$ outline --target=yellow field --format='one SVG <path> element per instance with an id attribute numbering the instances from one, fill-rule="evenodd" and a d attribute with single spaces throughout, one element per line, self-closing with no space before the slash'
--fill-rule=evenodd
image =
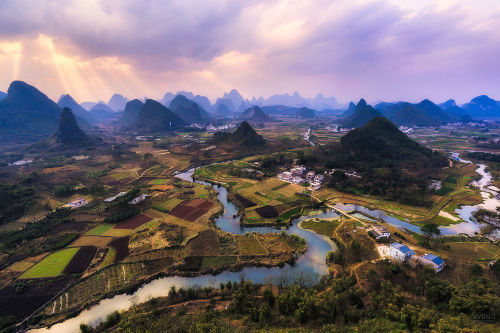
<path id="1" fill-rule="evenodd" d="M 263 255 L 268 254 L 268 252 L 254 236 L 246 236 L 244 237 L 238 237 L 238 241 L 239 253 L 241 255 Z"/>

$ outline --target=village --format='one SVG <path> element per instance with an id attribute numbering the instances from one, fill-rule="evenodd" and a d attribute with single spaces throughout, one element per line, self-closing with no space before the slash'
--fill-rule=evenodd
<path id="1" fill-rule="evenodd" d="M 323 175 L 317 174 L 313 171 L 309 171 L 303 166 L 298 165 L 292 168 L 288 171 L 283 172 L 278 174 L 277 177 L 279 179 L 290 183 L 299 184 L 303 183 L 305 185 L 309 184 L 308 189 L 312 191 L 313 190 L 320 190 L 324 177 Z"/>

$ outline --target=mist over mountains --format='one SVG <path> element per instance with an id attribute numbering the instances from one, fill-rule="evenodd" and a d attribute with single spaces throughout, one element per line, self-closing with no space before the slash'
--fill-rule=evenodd
<path id="1" fill-rule="evenodd" d="M 207 97 L 184 91 L 176 93 L 166 93 L 160 101 L 149 99 L 144 102 L 138 99 L 130 101 L 127 97 L 115 93 L 108 102 L 89 102 L 79 103 L 69 94 L 62 95 L 56 103 L 35 87 L 21 81 L 13 81 L 6 93 L 0 93 L 0 135 L 7 140 L 23 137 L 47 136 L 55 132 L 58 126 L 61 110 L 66 107 L 70 108 L 79 126 L 85 128 L 101 123 L 126 128 L 147 131 L 171 131 L 193 123 L 208 124 L 216 120 L 244 120 L 258 122 L 266 122 L 278 117 L 288 117 L 300 119 L 312 119 L 316 117 L 325 117 L 348 128 L 361 127 L 374 118 L 382 116 L 399 126 L 438 126 L 454 122 L 467 122 L 473 120 L 500 120 L 500 102 L 483 95 L 474 98 L 469 102 L 459 106 L 453 99 L 438 104 L 426 99 L 418 103 L 401 102 L 381 102 L 372 107 L 362 100 L 356 105 L 352 102 L 342 107 L 335 98 L 319 95 L 312 99 L 305 99 L 297 93 L 292 94 L 274 95 L 268 98 L 246 99 L 235 89 L 225 94 L 213 104 Z"/>

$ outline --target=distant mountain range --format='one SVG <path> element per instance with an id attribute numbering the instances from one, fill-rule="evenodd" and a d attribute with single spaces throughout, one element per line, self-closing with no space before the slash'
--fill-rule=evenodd
<path id="1" fill-rule="evenodd" d="M 100 122 L 110 122 L 116 119 L 117 115 L 111 108 L 104 103 L 100 102 L 92 107 L 89 111 L 92 117 L 96 119 Z"/>
<path id="2" fill-rule="evenodd" d="M 74 116 L 80 121 L 80 119 L 85 122 L 89 124 L 94 124 L 98 122 L 98 119 L 92 114 L 85 109 L 79 104 L 68 94 L 63 94 L 59 99 L 57 105 L 62 109 L 66 107 L 71 109 Z"/>

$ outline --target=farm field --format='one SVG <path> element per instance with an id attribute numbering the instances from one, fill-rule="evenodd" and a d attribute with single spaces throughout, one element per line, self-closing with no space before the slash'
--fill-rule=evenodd
<path id="1" fill-rule="evenodd" d="M 78 251 L 80 249 L 77 247 L 60 250 L 51 254 L 46 257 L 40 262 L 21 275 L 20 279 L 42 278 L 49 277 L 53 277 L 58 276 L 62 274 L 65 268 Z"/>
<path id="2" fill-rule="evenodd" d="M 339 224 L 339 221 L 332 219 L 321 219 L 312 218 L 314 219 L 309 219 L 302 221 L 300 225 L 305 229 L 310 229 L 317 233 L 328 237 L 332 237 L 333 233 Z"/>
<path id="3" fill-rule="evenodd" d="M 112 237 L 100 236 L 94 236 L 84 235 L 75 240 L 71 245 L 71 247 L 89 246 L 93 246 L 102 248 L 107 247 L 112 240 Z"/>
<path id="4" fill-rule="evenodd" d="M 115 225 L 109 224 L 101 224 L 88 231 L 85 235 L 92 236 L 99 236 L 103 234 L 107 231 L 111 229 Z"/>

